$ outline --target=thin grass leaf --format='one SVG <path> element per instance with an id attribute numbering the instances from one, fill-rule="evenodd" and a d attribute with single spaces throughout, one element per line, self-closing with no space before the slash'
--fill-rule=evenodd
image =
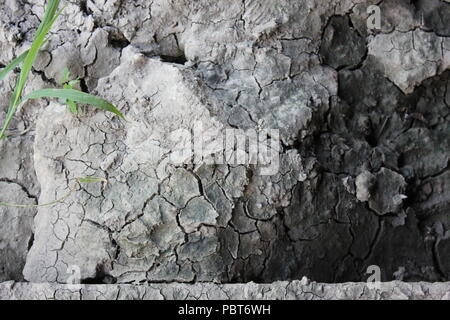
<path id="1" fill-rule="evenodd" d="M 60 83 L 62 85 L 68 82 L 69 81 L 70 73 L 69 69 L 66 66 L 63 71 L 63 75 L 61 80 Z"/>
<path id="2" fill-rule="evenodd" d="M 16 58 L 9 64 L 0 72 L 0 81 L 4 79 L 8 74 L 10 72 L 15 69 L 18 65 L 24 61 L 28 53 L 28 50 L 27 50 Z"/>
<path id="3" fill-rule="evenodd" d="M 32 45 L 24 59 L 23 64 L 19 78 L 17 82 L 15 90 L 10 103 L 6 119 L 2 129 L 0 132 L 0 138 L 4 138 L 4 134 L 10 123 L 21 101 L 20 101 L 25 84 L 34 62 L 41 47 L 46 42 L 46 36 L 59 15 L 62 11 L 56 12 L 61 0 L 50 0 L 45 12 L 44 18 L 39 26 Z"/>
<path id="4" fill-rule="evenodd" d="M 72 90 L 74 86 L 80 83 L 80 80 L 78 79 L 74 79 L 76 80 L 72 80 L 66 83 L 71 87 L 71 88 Z"/>
<path id="5" fill-rule="evenodd" d="M 58 203 L 60 203 L 69 197 L 72 193 L 76 191 L 71 189 L 70 192 L 69 192 L 61 198 L 58 199 L 49 203 L 38 205 L 31 205 L 13 204 L 0 202 L 0 207 L 4 207 L 23 208 L 36 208 L 52 206 Z"/>
<path id="6" fill-rule="evenodd" d="M 45 14 L 44 19 L 38 29 L 37 33 L 30 49 L 24 61 L 17 86 L 18 89 L 13 101 L 16 106 L 19 104 L 20 98 L 25 85 L 26 80 L 31 70 L 38 53 L 45 40 L 45 38 L 54 23 L 61 12 L 60 10 L 57 14 L 57 9 L 61 0 L 51 0 L 46 10 Z"/>
<path id="7" fill-rule="evenodd" d="M 76 82 L 79 80 L 75 80 L 69 81 L 70 77 L 70 72 L 69 70 L 66 66 L 63 71 L 63 75 L 60 84 L 64 86 L 62 87 L 65 89 L 73 89 L 73 86 L 78 83 Z M 78 114 L 78 107 L 76 103 L 74 101 L 66 99 L 61 99 L 62 103 L 66 104 L 70 112 L 74 114 Z"/>
<path id="8" fill-rule="evenodd" d="M 66 67 L 63 72 L 63 76 L 62 83 L 64 89 L 74 89 L 74 86 L 80 82 L 79 79 L 77 79 L 69 81 L 70 77 L 70 72 L 68 68 Z M 74 114 L 78 114 L 78 107 L 76 103 L 74 101 L 66 99 L 63 99 L 63 104 L 64 102 L 67 106 L 70 112 Z"/>
<path id="9" fill-rule="evenodd" d="M 53 19 L 55 15 L 60 2 L 60 0 L 50 0 L 45 10 L 43 19 L 36 32 L 36 35 L 42 33 L 45 27 L 50 24 Z"/>
<path id="10" fill-rule="evenodd" d="M 113 105 L 105 100 L 102 99 L 84 92 L 72 89 L 44 89 L 40 90 L 37 90 L 23 98 L 24 103 L 28 99 L 47 98 L 58 98 L 62 99 L 71 100 L 78 103 L 95 106 L 96 107 L 113 113 L 117 115 L 123 119 L 126 119 L 121 112 Z"/>
<path id="11" fill-rule="evenodd" d="M 24 61 L 29 51 L 30 50 L 27 50 L 17 57 L 0 72 L 0 81 L 2 81 L 7 75 Z M 48 38 L 44 40 L 43 44 L 45 44 L 48 40 Z"/>
<path id="12" fill-rule="evenodd" d="M 78 182 L 82 183 L 86 183 L 101 182 L 105 183 L 109 182 L 104 178 L 94 177 L 87 177 L 83 178 L 77 178 Z"/>
<path id="13" fill-rule="evenodd" d="M 70 100 L 66 100 L 65 102 L 70 112 L 74 114 L 78 114 L 78 107 L 76 103 L 74 101 Z"/>
<path id="14" fill-rule="evenodd" d="M 77 190 L 74 188 L 69 187 L 69 191 L 67 194 L 60 198 L 56 200 L 49 203 L 37 205 L 33 205 L 13 204 L 0 202 L 0 207 L 26 208 L 36 208 L 52 206 L 59 203 L 63 202 L 66 199 L 73 193 Z M 82 177 L 84 178 L 79 178 L 75 179 L 78 184 L 85 184 L 90 183 L 101 182 L 106 184 L 108 182 L 106 179 L 97 177 Z"/>
<path id="15" fill-rule="evenodd" d="M 68 107 L 71 113 L 76 114 L 78 114 L 78 107 L 76 103 L 72 100 L 67 99 L 63 99 L 63 101 Z M 69 83 L 67 83 L 62 86 L 66 89 L 73 89 L 73 86 Z"/>

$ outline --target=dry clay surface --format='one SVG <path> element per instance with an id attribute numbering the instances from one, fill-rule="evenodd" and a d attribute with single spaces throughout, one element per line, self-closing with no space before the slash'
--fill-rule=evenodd
<path id="1" fill-rule="evenodd" d="M 379 288 L 371 287 L 364 283 L 325 284 L 303 281 L 275 282 L 271 284 L 257 284 L 253 283 L 239 284 L 224 284 L 220 285 L 211 283 L 183 284 L 179 283 L 166 284 L 136 285 L 117 284 L 105 285 L 83 285 L 78 288 L 69 288 L 65 285 L 51 284 L 16 283 L 12 281 L 0 284 L 0 299 L 7 300 L 281 300 L 395 300 L 450 300 L 450 283 L 406 283 L 397 281 L 381 284 Z"/>
<path id="2" fill-rule="evenodd" d="M 368 265 L 380 266 L 382 280 L 427 281 L 450 281 L 450 116 L 450 3 L 438 0 L 396 1 L 333 0 L 221 1 L 156 0 L 152 1 L 87 0 L 70 2 L 53 29 L 52 36 L 40 54 L 26 90 L 57 86 L 65 66 L 81 80 L 80 89 L 99 95 L 118 106 L 128 121 L 86 107 L 80 116 L 72 115 L 56 101 L 38 100 L 26 104 L 15 117 L 8 140 L 0 140 L 0 195 L 3 202 L 44 204 L 65 196 L 78 177 L 93 176 L 107 178 L 108 185 L 87 184 L 56 206 L 33 209 L 0 208 L 0 280 L 63 283 L 72 275 L 66 270 L 78 265 L 83 283 L 220 282 L 266 282 L 301 279 L 304 275 L 318 282 L 365 281 Z M 264 131 L 278 129 L 279 170 L 271 175 L 263 175 L 264 166 L 229 162 L 213 165 L 206 159 L 192 164 L 182 150 L 186 143 L 175 134 L 183 129 L 220 137 L 227 129 Z M 43 11 L 43 1 L 6 1 L 0 4 L 0 63 L 5 64 L 28 47 Z M 48 295 L 61 294 L 76 298 L 95 297 L 96 287 L 86 287 L 86 294 L 59 291 L 58 285 L 4 284 L 0 290 L 4 296 Z M 98 289 L 99 295 L 142 294 L 156 297 L 173 296 L 172 287 L 159 286 L 138 288 L 117 285 Z M 347 290 L 369 297 L 363 285 L 336 286 L 321 285 L 322 295 L 345 295 Z M 4 119 L 17 72 L 1 83 L 0 120 Z M 233 285 L 227 294 L 213 285 L 198 284 L 194 295 L 242 296 Z M 367 6 L 376 4 L 381 8 L 381 30 L 367 30 Z M 273 286 L 274 295 L 294 297 L 305 294 L 299 286 L 283 283 Z M 223 154 L 223 146 L 206 138 L 203 147 L 216 156 Z M 265 286 L 249 285 L 256 294 L 265 297 Z M 441 299 L 449 285 L 435 285 Z M 406 297 L 432 293 L 420 290 Z"/>

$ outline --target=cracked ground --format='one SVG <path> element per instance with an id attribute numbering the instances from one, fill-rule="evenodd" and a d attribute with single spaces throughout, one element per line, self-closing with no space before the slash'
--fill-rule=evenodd
<path id="1" fill-rule="evenodd" d="M 75 178 L 89 176 L 105 178 L 109 184 L 86 184 L 56 205 L 37 209 L 0 208 L 0 280 L 66 284 L 69 266 L 80 266 L 82 284 L 196 283 L 200 282 L 231 283 L 287 281 L 307 278 L 320 282 L 334 283 L 366 281 L 368 266 L 379 266 L 382 280 L 450 282 L 450 23 L 450 2 L 441 0 L 290 0 L 268 1 L 234 0 L 225 1 L 155 0 L 151 1 L 91 0 L 69 2 L 35 64 L 25 91 L 57 87 L 65 66 L 81 80 L 79 90 L 96 94 L 116 105 L 125 115 L 128 122 L 87 107 L 76 117 L 56 101 L 38 100 L 27 103 L 14 118 L 8 139 L 0 141 L 0 194 L 2 203 L 43 204 L 62 198 L 72 188 Z M 262 175 L 259 165 L 235 164 L 190 163 L 179 154 L 180 164 L 174 164 L 169 156 L 184 144 L 172 134 L 178 130 L 196 131 L 200 121 L 203 131 L 218 137 L 228 129 L 251 130 L 279 130 L 280 168 L 274 175 Z M 0 66 L 4 65 L 29 47 L 45 2 L 16 0 L 0 3 Z M 1 82 L 0 121 L 4 119 L 17 76 L 17 71 Z M 381 28 L 367 29 L 367 7 L 378 4 L 381 14 Z M 204 147 L 214 156 L 224 153 L 220 145 L 208 140 Z"/>

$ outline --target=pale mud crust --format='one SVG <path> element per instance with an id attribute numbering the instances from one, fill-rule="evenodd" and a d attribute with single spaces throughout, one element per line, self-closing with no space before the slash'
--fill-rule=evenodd
<path id="1" fill-rule="evenodd" d="M 76 298 L 95 297 L 96 286 L 85 286 L 86 294 L 66 292 L 57 285 L 67 281 L 71 265 L 80 267 L 83 284 L 118 283 L 98 288 L 100 295 L 111 297 L 121 294 L 174 297 L 175 288 L 192 288 L 194 297 L 205 291 L 218 297 L 241 297 L 240 285 L 217 285 L 204 283 L 269 282 L 296 280 L 306 276 L 315 281 L 329 283 L 366 280 L 368 266 L 379 265 L 382 280 L 443 282 L 450 280 L 450 70 L 450 3 L 438 0 L 396 1 L 335 0 L 219 1 L 158 0 L 150 1 L 89 0 L 71 1 L 53 29 L 53 33 L 33 69 L 27 92 L 38 88 L 56 87 L 65 66 L 81 81 L 79 88 L 113 102 L 126 115 L 126 122 L 106 112 L 85 108 L 80 116 L 71 115 L 63 105 L 43 99 L 27 103 L 16 116 L 8 133 L 14 136 L 0 142 L 0 200 L 15 203 L 48 203 L 64 196 L 73 185 L 73 179 L 86 176 L 105 177 L 109 184 L 88 184 L 56 206 L 25 210 L 1 208 L 0 245 L 0 279 L 51 284 L 18 284 L 1 286 L 2 297 L 53 297 L 60 294 Z M 227 129 L 280 129 L 280 171 L 265 177 L 260 166 L 248 165 L 174 164 L 169 157 L 182 143 L 171 135 L 178 130 L 194 131 L 198 122 L 203 124 L 202 132 L 219 135 Z M 315 285 L 317 292 L 307 294 L 295 281 L 267 285 L 275 297 L 340 297 L 389 298 L 398 294 L 410 298 L 448 298 L 448 284 L 399 284 L 380 293 L 366 291 L 363 284 Z M 0 4 L 0 63 L 4 65 L 28 47 L 43 11 L 43 1 L 5 1 Z M 4 119 L 17 71 L 1 83 L 0 120 Z M 382 30 L 367 30 L 367 7 L 371 4 L 379 4 L 382 14 Z M 257 296 L 265 297 L 265 285 L 249 285 Z M 222 149 L 211 142 L 207 148 L 218 154 Z M 161 283 L 138 287 L 120 284 Z"/>
<path id="2" fill-rule="evenodd" d="M 221 284 L 207 283 L 185 284 L 178 283 L 130 285 L 122 284 L 100 285 L 83 285 L 78 288 L 69 288 L 65 285 L 51 283 L 41 284 L 7 282 L 0 284 L 0 300 L 135 300 L 283 300 L 450 300 L 450 283 L 408 283 L 397 281 L 393 282 L 381 283 L 379 287 L 371 287 L 364 283 L 325 284 L 305 281 L 285 281 L 268 284 L 257 284 L 252 282 L 244 284 Z"/>

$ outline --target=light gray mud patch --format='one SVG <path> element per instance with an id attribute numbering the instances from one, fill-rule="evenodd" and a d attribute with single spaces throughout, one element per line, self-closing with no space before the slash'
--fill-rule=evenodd
<path id="1" fill-rule="evenodd" d="M 269 281 L 299 279 L 305 275 L 318 282 L 364 281 L 368 265 L 379 265 L 383 279 L 443 281 L 450 277 L 448 199 L 450 145 L 449 124 L 450 97 L 448 28 L 444 24 L 450 4 L 437 0 L 429 7 L 422 1 L 307 0 L 287 1 L 112 1 L 73 1 L 56 25 L 55 33 L 40 55 L 27 90 L 55 86 L 66 64 L 75 76 L 83 78 L 79 88 L 99 95 L 115 104 L 126 114 L 127 122 L 87 107 L 79 118 L 71 115 L 60 104 L 41 101 L 28 104 L 17 116 L 11 130 L 23 140 L 26 151 L 20 153 L 12 146 L 6 154 L 11 168 L 0 167 L 4 182 L 26 186 L 28 195 L 39 196 L 39 203 L 48 203 L 66 194 L 80 175 L 106 177 L 108 185 L 87 184 L 59 205 L 39 209 L 35 219 L 35 239 L 24 268 L 25 279 L 32 282 L 66 282 L 70 266 L 80 266 L 84 283 L 115 282 L 122 283 L 219 281 L 224 282 Z M 234 164 L 212 165 L 205 161 L 193 165 L 183 152 L 173 154 L 185 144 L 174 132 L 193 132 L 200 121 L 203 125 L 200 131 L 218 136 L 228 129 L 280 130 L 280 169 L 272 176 L 261 176 L 259 166 Z M 31 35 L 43 10 L 43 1 L 3 7 L 0 62 L 4 64 L 30 45 Z M 382 30 L 368 31 L 366 7 L 377 2 L 383 11 Z M 221 146 L 210 141 L 206 144 L 211 153 L 222 154 Z M 13 74 L 0 90 L 10 92 L 17 74 Z M 3 119 L 7 103 L 6 94 L 1 104 Z M 31 159 L 26 164 L 17 167 L 18 159 Z M 31 228 L 21 238 L 28 243 Z"/>
<path id="2" fill-rule="evenodd" d="M 123 284 L 97 285 L 83 285 L 78 288 L 69 288 L 65 285 L 51 283 L 43 284 L 5 282 L 0 284 L 0 299 L 5 300 L 390 300 L 450 300 L 449 283 L 407 283 L 398 281 L 380 284 L 377 288 L 371 287 L 365 283 L 324 284 L 309 281 L 304 277 L 302 281 L 280 282 L 265 284 L 248 283 L 244 284 L 224 284 L 204 283 L 188 284 L 172 283 L 135 285 Z"/>

